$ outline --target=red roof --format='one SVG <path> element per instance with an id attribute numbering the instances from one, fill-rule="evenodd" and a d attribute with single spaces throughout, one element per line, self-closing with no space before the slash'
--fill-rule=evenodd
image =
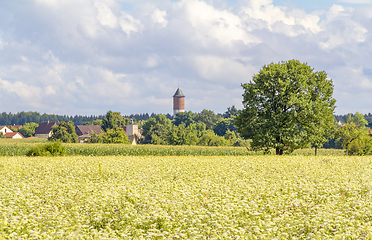
<path id="1" fill-rule="evenodd" d="M 10 129 L 13 128 L 18 129 L 22 127 L 22 125 L 8 125 L 6 126 Z"/>
<path id="2" fill-rule="evenodd" d="M 20 133 L 18 132 L 9 132 L 10 133 L 6 133 L 4 136 L 7 138 L 12 138 L 16 135 L 18 134 L 19 135 L 23 138 L 25 137 Z"/>

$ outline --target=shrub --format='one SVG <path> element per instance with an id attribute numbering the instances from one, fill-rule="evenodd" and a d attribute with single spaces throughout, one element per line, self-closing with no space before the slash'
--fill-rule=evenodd
<path id="1" fill-rule="evenodd" d="M 237 139 L 233 145 L 233 146 L 238 147 L 250 147 L 250 141 L 252 140 L 241 139 L 243 138 L 237 138 Z"/>
<path id="2" fill-rule="evenodd" d="M 65 147 L 64 147 L 60 141 L 55 141 L 57 142 L 49 142 L 45 144 L 31 148 L 26 154 L 28 156 L 60 156 L 65 155 L 66 151 Z"/>
<path id="3" fill-rule="evenodd" d="M 107 132 L 103 132 L 97 135 L 97 134 L 93 132 L 92 135 L 92 137 L 86 142 L 93 143 L 117 143 L 130 144 L 131 142 L 128 138 L 128 137 L 125 133 L 125 131 L 121 128 L 117 128 L 115 129 L 108 129 Z"/>
<path id="4" fill-rule="evenodd" d="M 361 137 L 360 138 L 353 141 L 352 141 L 348 147 L 348 151 L 349 155 L 360 155 L 358 156 L 367 155 L 371 155 L 372 153 L 372 139 L 370 136 L 366 135 Z"/>

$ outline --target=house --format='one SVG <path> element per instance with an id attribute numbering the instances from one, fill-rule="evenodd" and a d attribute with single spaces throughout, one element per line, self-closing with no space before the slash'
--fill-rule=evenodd
<path id="1" fill-rule="evenodd" d="M 49 122 L 41 122 L 35 132 L 35 136 L 41 138 L 46 138 L 51 137 L 52 133 L 51 129 L 53 126 L 57 126 L 57 123 L 55 122 L 51 122 L 47 121 Z"/>
<path id="2" fill-rule="evenodd" d="M 101 126 L 97 125 L 78 125 L 75 127 L 75 131 L 78 136 L 80 144 L 86 141 L 86 139 L 91 138 L 92 131 L 93 133 L 94 131 L 97 135 L 101 133 Z"/>
<path id="3" fill-rule="evenodd" d="M 22 133 L 17 132 L 9 132 L 3 135 L 7 138 L 20 139 L 25 137 L 21 134 Z"/>
<path id="4" fill-rule="evenodd" d="M 11 132 L 9 133 L 13 132 L 9 127 L 2 125 L 4 126 L 0 126 L 0 132 L 4 135 L 9 132 Z"/>

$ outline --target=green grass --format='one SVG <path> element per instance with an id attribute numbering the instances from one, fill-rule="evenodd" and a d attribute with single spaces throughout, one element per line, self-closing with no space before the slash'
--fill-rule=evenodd
<path id="1" fill-rule="evenodd" d="M 0 157 L 0 239 L 372 239 L 372 157 L 247 156 L 210 156 L 206 157 L 152 156 L 71 156 L 67 157 Z"/>

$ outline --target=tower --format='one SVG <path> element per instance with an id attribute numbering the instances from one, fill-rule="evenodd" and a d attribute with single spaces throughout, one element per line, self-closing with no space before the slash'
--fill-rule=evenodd
<path id="1" fill-rule="evenodd" d="M 175 115 L 179 112 L 184 112 L 185 110 L 185 96 L 182 92 L 180 88 L 178 88 L 173 96 L 173 116 L 177 116 Z"/>

